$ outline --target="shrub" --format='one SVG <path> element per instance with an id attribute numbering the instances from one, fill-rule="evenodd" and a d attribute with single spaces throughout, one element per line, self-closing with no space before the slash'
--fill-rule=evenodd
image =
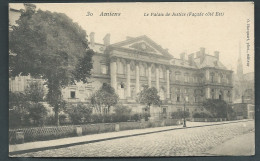
<path id="1" fill-rule="evenodd" d="M 140 121 L 141 117 L 140 118 L 140 114 L 135 114 L 131 116 L 131 120 Z"/>
<path id="2" fill-rule="evenodd" d="M 195 113 L 193 114 L 193 118 L 212 118 L 212 115 L 208 113 L 202 112 L 200 113 Z"/>
<path id="3" fill-rule="evenodd" d="M 103 116 L 100 114 L 92 114 L 91 117 L 91 122 L 94 123 L 102 123 L 103 121 Z"/>
<path id="4" fill-rule="evenodd" d="M 184 111 L 176 111 L 178 112 L 173 112 L 171 115 L 173 119 L 180 119 L 184 118 L 184 115 L 186 119 L 187 118 L 191 115 L 190 114 L 188 111 L 182 112 Z"/>
<path id="5" fill-rule="evenodd" d="M 34 103 L 32 102 L 28 104 L 29 108 L 28 106 L 29 111 L 28 118 L 32 120 L 33 121 L 33 125 L 40 126 L 42 126 L 46 124 L 47 110 L 43 105 L 39 103 Z"/>
<path id="6" fill-rule="evenodd" d="M 146 119 L 144 120 L 147 121 L 148 121 L 150 116 L 150 114 L 148 113 L 144 113 L 143 115 L 142 113 L 142 118 Z"/>
<path id="7" fill-rule="evenodd" d="M 73 124 L 80 124 L 85 123 L 90 121 L 90 117 L 92 112 L 92 110 L 89 106 L 79 103 L 81 104 L 73 105 L 67 110 Z"/>
<path id="8" fill-rule="evenodd" d="M 131 113 L 131 109 L 126 106 L 122 105 L 119 105 L 115 106 L 114 112 L 116 112 L 112 115 L 113 117 L 113 121 L 116 122 L 125 122 L 130 119 Z"/>
<path id="9" fill-rule="evenodd" d="M 103 120 L 105 123 L 109 123 L 113 122 L 114 117 L 113 119 L 114 115 L 110 114 L 105 114 L 107 115 L 103 115 Z"/>

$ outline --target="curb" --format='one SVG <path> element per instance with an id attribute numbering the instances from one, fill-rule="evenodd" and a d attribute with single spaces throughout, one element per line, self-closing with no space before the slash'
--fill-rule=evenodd
<path id="1" fill-rule="evenodd" d="M 252 120 L 239 120 L 241 121 L 236 121 L 220 123 L 212 124 L 208 125 L 204 125 L 188 127 L 182 127 L 169 129 L 156 131 L 140 133 L 136 134 L 132 134 L 128 135 L 113 137 L 109 138 L 99 139 L 87 141 L 83 141 L 75 143 L 72 143 L 60 145 L 45 147 L 37 148 L 33 149 L 29 149 L 17 151 L 9 152 L 9 155 L 16 155 L 25 153 L 29 153 L 34 152 L 48 150 L 54 149 L 65 148 L 67 147 L 79 145 L 93 143 L 105 141 L 111 140 L 124 138 L 138 136 L 150 134 L 163 132 L 176 130 L 183 129 L 188 129 L 192 128 L 203 127 L 219 125 L 229 124 L 241 122 L 247 122 Z"/>

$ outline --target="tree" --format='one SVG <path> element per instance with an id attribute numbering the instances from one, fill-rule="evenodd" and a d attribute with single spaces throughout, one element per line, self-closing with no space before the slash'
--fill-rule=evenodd
<path id="1" fill-rule="evenodd" d="M 230 114 L 233 111 L 230 105 L 223 100 L 215 99 L 208 99 L 203 102 L 203 107 L 213 116 L 211 117 L 220 118 L 227 118 L 229 112 Z"/>
<path id="2" fill-rule="evenodd" d="M 160 106 L 162 103 L 160 99 L 160 95 L 159 97 L 157 89 L 153 87 L 149 88 L 147 87 L 149 86 L 143 86 L 143 90 L 138 94 L 137 100 L 139 103 L 147 105 L 147 106 L 150 110 L 150 106 L 152 105 L 156 105 Z"/>
<path id="3" fill-rule="evenodd" d="M 110 84 L 104 83 L 100 89 L 92 95 L 91 99 L 91 103 L 101 114 L 102 112 L 102 106 L 103 106 L 107 107 L 108 111 L 108 114 L 110 111 L 110 107 L 116 105 L 119 99 L 119 97 L 115 92 L 114 88 L 109 85 Z"/>
<path id="4" fill-rule="evenodd" d="M 42 83 L 38 81 L 34 82 L 30 82 L 28 87 L 25 90 L 25 94 L 27 101 L 31 101 L 37 103 L 35 102 L 40 102 L 44 100 L 45 92 L 44 93 L 44 88 Z"/>
<path id="5" fill-rule="evenodd" d="M 26 75 L 30 75 L 33 77 L 39 77 L 45 80 L 48 88 L 47 101 L 54 108 L 56 124 L 59 125 L 59 112 L 63 104 L 61 90 L 62 88 L 79 81 L 87 82 L 87 78 L 91 75 L 90 71 L 92 68 L 92 57 L 94 53 L 92 50 L 89 50 L 85 32 L 79 25 L 75 23 L 69 18 L 65 14 L 40 10 L 36 11 L 29 8 L 21 14 L 20 18 L 16 21 L 18 26 L 12 26 L 12 30 L 9 34 L 9 42 L 10 52 L 15 54 L 9 54 L 9 68 L 11 76 Z"/>
<path id="6" fill-rule="evenodd" d="M 9 127 L 12 128 L 17 127 L 21 127 L 23 124 L 26 117 L 28 113 L 28 109 L 25 107 L 28 107 L 26 97 L 24 93 L 18 93 L 10 92 L 9 90 Z"/>

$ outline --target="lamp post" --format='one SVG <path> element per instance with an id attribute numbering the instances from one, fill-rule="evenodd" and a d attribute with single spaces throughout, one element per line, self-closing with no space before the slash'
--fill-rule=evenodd
<path id="1" fill-rule="evenodd" d="M 186 100 L 188 103 L 188 97 L 185 96 L 184 99 L 184 105 L 183 118 L 184 119 L 183 122 L 183 127 L 186 127 L 186 118 L 185 114 L 186 110 L 185 105 L 186 107 Z"/>
<path id="2" fill-rule="evenodd" d="M 184 102 L 184 108 L 183 115 L 184 119 L 183 123 L 183 127 L 186 127 L 186 123 L 185 112 L 185 100 Z"/>

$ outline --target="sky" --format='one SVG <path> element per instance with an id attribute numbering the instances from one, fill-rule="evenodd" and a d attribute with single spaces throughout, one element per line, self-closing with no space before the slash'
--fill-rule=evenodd
<path id="1" fill-rule="evenodd" d="M 178 59 L 180 53 L 185 52 L 189 54 L 198 51 L 200 47 L 205 47 L 207 54 L 213 55 L 214 51 L 220 51 L 220 61 L 229 69 L 236 71 L 239 52 L 239 44 L 241 44 L 241 55 L 244 73 L 254 72 L 254 15 L 253 4 L 250 2 L 228 2 L 222 3 L 210 2 L 192 3 L 177 2 L 173 3 L 75 3 L 71 4 L 57 3 L 35 3 L 38 9 L 54 12 L 64 13 L 74 21 L 78 23 L 88 33 L 95 32 L 95 42 L 103 43 L 103 38 L 107 33 L 111 33 L 111 43 L 114 43 L 125 40 L 127 36 L 134 37 L 145 35 L 150 38 L 163 48 L 169 49 L 169 53 Z M 120 16 L 100 16 L 101 12 L 108 13 L 120 13 Z M 22 4 L 10 4 L 10 7 L 18 9 L 24 8 Z M 164 16 L 151 16 L 151 13 L 162 13 Z M 173 13 L 178 13 L 187 14 L 184 16 L 172 16 Z M 223 16 L 216 16 L 216 12 L 223 13 Z M 189 13 L 195 14 L 199 16 L 188 16 Z M 89 12 L 93 14 L 92 16 L 86 16 Z M 165 16 L 166 12 L 170 13 L 170 16 Z M 247 51 L 247 42 L 250 46 Z M 213 12 L 213 16 L 208 15 Z M 149 14 L 149 16 L 144 16 L 144 14 Z M 247 38 L 249 32 L 249 41 Z M 247 58 L 249 54 L 250 59 Z"/>

